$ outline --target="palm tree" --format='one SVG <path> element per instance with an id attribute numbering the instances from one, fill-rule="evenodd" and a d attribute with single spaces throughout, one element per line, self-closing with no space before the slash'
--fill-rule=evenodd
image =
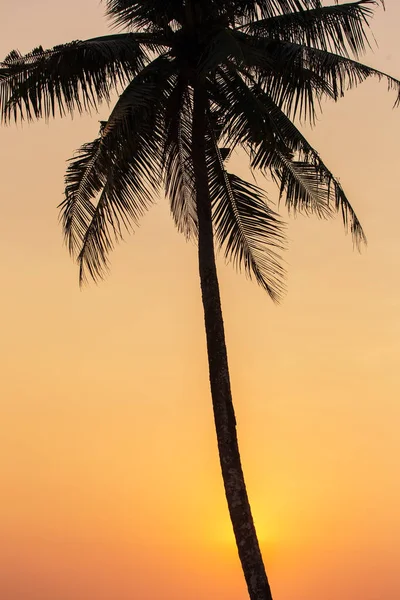
<path id="1" fill-rule="evenodd" d="M 176 226 L 188 238 L 197 239 L 212 399 L 222 475 L 238 551 L 251 600 L 271 600 L 271 594 L 255 530 L 240 461 L 215 258 L 214 243 L 224 251 L 225 257 L 256 280 L 276 302 L 285 288 L 280 253 L 285 244 L 284 225 L 261 189 L 226 170 L 230 152 L 239 146 L 247 153 L 250 167 L 272 175 L 289 210 L 326 217 L 340 213 L 357 246 L 366 241 L 363 229 L 341 186 L 295 123 L 300 120 L 313 122 L 324 98 L 339 99 L 346 91 L 372 76 L 384 78 L 400 99 L 400 82 L 357 61 L 369 45 L 369 23 L 376 1 L 366 0 L 326 6 L 319 0 L 106 0 L 106 13 L 121 32 L 84 41 L 76 41 L 45 50 L 41 46 L 24 56 L 13 50 L 0 65 L 0 110 L 4 121 L 50 117 L 94 110 L 119 94 L 108 121 L 102 122 L 98 138 L 82 146 L 69 164 L 66 175 L 65 198 L 61 205 L 61 217 L 66 243 L 79 264 L 80 283 L 101 279 L 108 269 L 108 254 L 127 229 L 135 225 L 164 188 Z"/>

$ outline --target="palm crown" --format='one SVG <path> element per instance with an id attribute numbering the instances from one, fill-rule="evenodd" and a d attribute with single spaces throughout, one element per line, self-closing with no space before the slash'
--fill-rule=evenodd
<path id="1" fill-rule="evenodd" d="M 283 224 L 260 189 L 226 170 L 226 160 L 231 150 L 239 146 L 248 153 L 250 166 L 272 174 L 289 209 L 325 216 L 340 212 L 357 245 L 365 240 L 363 230 L 341 186 L 295 124 L 296 118 L 312 122 L 324 96 L 336 100 L 346 91 L 371 76 L 383 77 L 400 93 L 399 81 L 356 61 L 368 45 L 368 21 L 376 2 L 369 0 L 325 6 L 318 0 L 107 0 L 105 9 L 115 25 L 128 31 L 44 49 L 40 46 L 25 56 L 14 50 L 6 58 L 0 68 L 0 108 L 4 119 L 31 119 L 96 109 L 100 102 L 111 100 L 114 91 L 121 92 L 107 122 L 102 122 L 98 138 L 82 146 L 69 164 L 66 176 L 65 199 L 61 205 L 62 222 L 69 249 L 79 260 L 81 281 L 102 276 L 108 265 L 108 253 L 127 228 L 135 225 L 163 187 L 169 197 L 172 215 L 179 230 L 189 238 L 198 234 L 191 149 L 194 76 L 202 78 L 208 97 L 206 143 L 209 186 L 216 239 L 228 258 L 255 278 L 275 300 L 283 292 L 283 271 L 278 253 L 284 243 Z"/>

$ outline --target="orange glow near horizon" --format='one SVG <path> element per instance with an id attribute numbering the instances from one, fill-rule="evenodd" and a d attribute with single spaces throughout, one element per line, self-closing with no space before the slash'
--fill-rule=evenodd
<path id="1" fill-rule="evenodd" d="M 76 269 L 63 246 L 56 207 L 62 199 L 65 162 L 77 147 L 97 136 L 98 121 L 108 114 L 105 106 L 98 115 L 0 128 L 1 181 L 0 259 L 2 279 L 0 361 L 2 366 L 0 460 L 0 600 L 204 600 L 245 600 L 247 595 L 236 554 L 220 476 L 212 416 L 195 248 L 176 233 L 166 203 L 161 201 L 144 217 L 141 228 L 114 251 L 110 276 L 103 284 L 79 291 Z M 262 291 L 220 260 L 218 264 L 240 444 L 251 503 L 275 600 L 399 600 L 400 507 L 399 459 L 400 254 L 398 182 L 400 109 L 393 110 L 394 97 L 383 84 L 370 81 L 336 104 L 327 103 L 316 127 L 306 133 L 345 188 L 366 230 L 370 245 L 358 255 L 339 223 L 300 218 L 288 220 L 288 293 L 281 306 L 275 307 Z M 0 26 L 0 57 L 17 47 L 24 53 L 41 43 L 45 47 L 107 33 L 99 0 L 22 1 L 2 8 Z M 388 0 L 386 13 L 379 9 L 372 27 L 381 47 L 364 61 L 400 78 L 400 3 Z M 246 166 L 239 155 L 232 158 L 234 169 L 246 175 Z M 272 183 L 264 182 L 270 197 L 277 198 Z"/>

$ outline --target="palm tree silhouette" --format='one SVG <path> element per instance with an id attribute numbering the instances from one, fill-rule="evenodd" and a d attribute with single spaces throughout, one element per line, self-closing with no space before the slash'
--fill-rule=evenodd
<path id="1" fill-rule="evenodd" d="M 222 475 L 237 547 L 251 600 L 272 599 L 254 525 L 240 460 L 215 259 L 214 244 L 222 248 L 227 259 L 256 280 L 276 302 L 283 295 L 285 274 L 279 256 L 285 244 L 284 225 L 261 189 L 227 170 L 230 152 L 240 146 L 247 154 L 250 167 L 271 174 L 288 209 L 325 217 L 341 213 L 345 228 L 350 231 L 357 246 L 366 241 L 362 227 L 340 184 L 295 124 L 295 120 L 313 121 L 324 97 L 336 100 L 369 77 L 383 79 L 400 94 L 400 82 L 357 61 L 369 45 L 369 22 L 376 2 L 369 0 L 323 6 L 321 0 L 106 0 L 106 14 L 122 32 L 83 41 L 74 41 L 45 51 L 41 46 L 24 56 L 13 50 L 0 65 L 0 109 L 3 121 L 43 118 L 95 110 L 101 102 L 110 102 L 117 91 L 119 95 L 108 120 L 102 123 L 98 137 L 80 148 L 67 168 L 65 198 L 60 207 L 65 240 L 72 255 L 78 259 L 80 282 L 101 279 L 108 269 L 108 254 L 124 233 L 137 223 L 164 188 L 176 226 L 188 238 L 197 239 L 211 390 Z"/>

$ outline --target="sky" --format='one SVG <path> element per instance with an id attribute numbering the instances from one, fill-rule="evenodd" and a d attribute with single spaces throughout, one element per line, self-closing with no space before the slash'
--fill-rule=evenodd
<path id="1" fill-rule="evenodd" d="M 195 247 L 177 234 L 163 198 L 145 217 L 140 228 L 113 252 L 111 273 L 105 282 L 79 290 L 77 269 L 64 247 L 56 208 L 62 199 L 65 162 L 81 144 L 94 138 L 109 108 L 103 107 L 98 115 L 0 129 L 0 266 L 2 283 L 0 322 L 0 597 L 9 600 L 154 600 L 246 599 L 247 595 L 228 520 L 214 435 Z M 275 306 L 262 290 L 219 260 L 218 264 L 240 444 L 251 503 L 275 600 L 397 600 L 400 596 L 400 479 L 399 393 L 400 315 L 399 158 L 400 114 L 384 82 L 369 81 L 336 104 L 327 102 L 315 128 L 305 132 L 345 188 L 366 230 L 369 244 L 359 255 L 338 220 L 326 222 L 301 217 L 288 219 L 288 292 L 281 306 Z M 16 47 L 24 53 L 41 43 L 46 48 L 62 42 L 105 34 L 108 26 L 98 0 L 23 0 L 0 4 L 0 57 Z M 400 78 L 400 4 L 394 0 L 386 0 L 386 12 L 378 10 L 372 26 L 380 47 L 364 61 Z M 232 165 L 240 175 L 248 173 L 241 156 L 233 156 Z M 270 198 L 277 199 L 272 182 L 263 182 Z"/>

